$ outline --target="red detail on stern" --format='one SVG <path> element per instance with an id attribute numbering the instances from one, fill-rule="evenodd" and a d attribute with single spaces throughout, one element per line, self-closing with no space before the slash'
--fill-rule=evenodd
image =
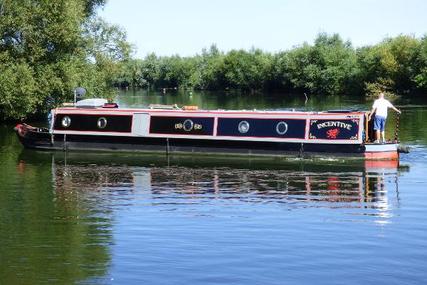
<path id="1" fill-rule="evenodd" d="M 365 152 L 364 155 L 365 159 L 368 160 L 397 160 L 399 159 L 399 155 L 397 151 L 388 151 L 386 152 Z"/>

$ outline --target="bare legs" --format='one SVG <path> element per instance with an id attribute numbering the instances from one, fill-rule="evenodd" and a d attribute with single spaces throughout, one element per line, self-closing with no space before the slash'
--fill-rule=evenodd
<path id="1" fill-rule="evenodd" d="M 380 130 L 375 130 L 375 142 L 379 142 L 380 140 Z"/>
<path id="2" fill-rule="evenodd" d="M 385 142 L 385 131 L 375 130 L 375 136 L 376 142 Z"/>

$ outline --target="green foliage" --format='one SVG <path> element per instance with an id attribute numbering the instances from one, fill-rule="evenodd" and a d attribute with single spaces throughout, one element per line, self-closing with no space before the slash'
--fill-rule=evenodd
<path id="1" fill-rule="evenodd" d="M 381 91 L 403 94 L 427 90 L 427 38 L 419 39 L 409 36 L 402 35 L 394 38 L 388 38 L 376 45 L 357 48 L 353 48 L 350 42 L 343 41 L 337 34 L 331 35 L 322 33 L 317 36 L 313 45 L 305 43 L 290 50 L 272 54 L 255 49 L 249 51 L 241 50 L 232 50 L 226 53 L 222 52 L 214 45 L 200 54 L 193 57 L 182 58 L 178 56 L 164 57 L 157 57 L 154 53 L 141 60 L 133 59 L 124 67 L 121 78 L 116 78 L 115 85 L 120 86 L 168 88 L 192 88 L 206 90 L 238 89 L 251 91 L 258 90 L 279 90 L 291 92 L 305 92 L 322 95 L 335 94 L 346 94 L 371 95 Z"/>
<path id="2" fill-rule="evenodd" d="M 325 34 L 321 34 L 316 38 L 314 46 L 305 44 L 290 51 L 279 54 L 278 66 L 277 69 L 278 75 L 284 85 L 288 85 L 293 89 L 314 93 L 325 94 L 337 94 L 349 92 L 357 75 L 357 58 L 355 52 L 350 43 L 344 43 L 338 35 L 329 36 Z"/>
<path id="3" fill-rule="evenodd" d="M 270 54 L 264 53 L 260 50 L 252 50 L 248 52 L 242 50 L 229 52 L 223 59 L 222 69 L 227 87 L 248 90 L 258 90 L 263 89 L 270 76 L 272 67 L 272 58 Z"/>
<path id="4" fill-rule="evenodd" d="M 389 90 L 390 92 L 405 93 L 417 90 L 415 77 L 416 78 L 419 66 L 418 57 L 420 50 L 420 40 L 413 37 L 401 35 L 394 38 L 389 38 L 374 46 L 362 48 L 358 51 L 358 61 L 362 71 L 362 79 L 365 83 L 368 93 L 374 93 L 380 90 Z M 425 63 L 421 63 L 421 66 L 425 66 Z"/>
<path id="5" fill-rule="evenodd" d="M 414 83 L 416 84 L 416 87 L 424 91 L 425 93 L 427 90 L 427 36 L 425 36 L 421 41 L 419 51 L 417 55 L 415 69 Z"/>
<path id="6" fill-rule="evenodd" d="M 115 26 L 109 25 L 94 15 L 96 8 L 104 4 L 105 0 L 63 0 L 59 1 L 49 0 L 44 1 L 30 0 L 15 1 L 11 0 L 1 0 L 0 5 L 0 119 L 8 119 L 17 120 L 44 110 L 48 108 L 44 103 L 47 96 L 52 96 L 57 103 L 72 99 L 72 90 L 79 85 L 87 88 L 89 95 L 107 95 L 118 70 L 118 63 L 129 57 L 130 47 L 125 40 L 125 33 Z"/>
<path id="7" fill-rule="evenodd" d="M 35 92 L 35 82 L 33 78 L 33 71 L 29 65 L 25 63 L 13 63 L 7 66 L 0 65 L 0 95 L 0 104 L 2 107 L 2 113 L 7 114 L 18 119 L 23 114 L 33 112 L 36 106 L 40 104 L 37 97 L 33 96 L 26 96 L 26 94 L 30 94 Z"/>
<path id="8" fill-rule="evenodd" d="M 222 71 L 224 62 L 224 54 L 219 51 L 215 44 L 210 46 L 209 50 L 204 49 L 201 55 L 196 57 L 196 63 L 195 72 L 192 77 L 192 82 L 194 87 L 198 89 L 213 90 L 219 89 L 223 89 L 225 85 L 225 80 L 224 75 Z"/>
<path id="9" fill-rule="evenodd" d="M 169 57 L 163 57 L 159 58 L 159 64 L 158 71 L 159 69 L 157 84 L 163 88 L 174 88 L 179 86 L 185 88 L 190 87 L 191 83 L 190 77 L 194 71 L 195 64 L 194 59 L 190 58 L 182 58 L 176 55 Z"/>

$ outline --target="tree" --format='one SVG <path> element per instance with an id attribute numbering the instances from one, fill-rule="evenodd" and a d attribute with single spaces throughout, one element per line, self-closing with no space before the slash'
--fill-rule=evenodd
<path id="1" fill-rule="evenodd" d="M 329 94 L 334 94 L 349 93 L 358 72 L 356 64 L 357 60 L 356 55 L 349 42 L 344 42 L 337 34 L 330 36 L 326 34 L 319 34 L 315 40 L 314 45 L 305 44 L 290 51 L 279 54 L 277 72 L 281 78 L 282 84 L 291 86 L 291 88 L 312 93 Z"/>
<path id="2" fill-rule="evenodd" d="M 225 80 L 224 75 L 222 72 L 224 61 L 224 54 L 220 52 L 216 45 L 212 44 L 209 49 L 203 49 L 202 54 L 196 57 L 196 70 L 192 77 L 195 88 L 205 90 L 212 90 L 223 89 L 225 85 Z"/>
<path id="3" fill-rule="evenodd" d="M 427 92 L 427 36 L 424 36 L 421 40 L 419 47 L 419 51 L 416 58 L 415 62 L 415 74 L 413 80 L 416 85 L 417 88 L 424 92 Z"/>
<path id="4" fill-rule="evenodd" d="M 228 87 L 246 90 L 260 90 L 265 87 L 265 83 L 269 78 L 270 72 L 272 68 L 272 58 L 270 54 L 264 53 L 258 49 L 253 49 L 249 52 L 242 50 L 233 50 L 226 54 L 223 61 L 222 72 L 224 75 L 225 81 Z"/>
<path id="5" fill-rule="evenodd" d="M 58 103 L 72 98 L 72 90 L 77 86 L 83 86 L 87 88 L 90 94 L 102 95 L 109 90 L 112 78 L 116 69 L 115 64 L 126 56 L 129 49 L 124 39 L 124 34 L 115 27 L 96 19 L 94 14 L 97 7 L 104 5 L 105 0 L 62 0 L 58 1 L 50 0 L 43 1 L 31 0 L 16 1 L 12 0 L 0 0 L 0 119 L 19 119 L 46 109 L 45 99 L 49 96 L 53 97 Z M 105 43 L 109 43 L 107 51 L 102 48 Z M 99 33 L 102 37 L 98 38 Z"/>
<path id="6" fill-rule="evenodd" d="M 167 57 L 163 57 L 159 58 L 159 64 L 158 83 L 159 87 L 164 88 L 175 88 L 182 87 L 184 88 L 191 87 L 191 81 L 190 79 L 194 71 L 195 67 L 195 63 L 194 59 L 190 58 L 182 58 L 177 55 Z"/>
<path id="7" fill-rule="evenodd" d="M 157 57 L 153 52 L 145 57 L 143 62 L 142 63 L 142 75 L 145 80 L 146 80 L 148 86 L 147 87 L 153 86 L 158 82 L 160 70 L 159 61 Z"/>
<path id="8" fill-rule="evenodd" d="M 360 66 L 363 71 L 363 81 L 365 82 L 368 93 L 374 93 L 380 90 L 387 90 L 391 92 L 406 93 L 410 92 L 416 89 L 416 71 L 422 69 L 423 64 L 416 65 L 420 52 L 420 41 L 411 36 L 400 35 L 394 38 L 388 38 L 374 46 L 364 47 L 358 50 L 358 61 Z"/>

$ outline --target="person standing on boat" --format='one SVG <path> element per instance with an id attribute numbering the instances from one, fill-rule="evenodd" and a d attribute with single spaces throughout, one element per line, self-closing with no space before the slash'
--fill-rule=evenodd
<path id="1" fill-rule="evenodd" d="M 373 113 L 374 114 L 375 113 L 374 121 L 375 139 L 376 139 L 374 143 L 379 143 L 380 141 L 380 134 L 381 136 L 381 140 L 384 144 L 385 142 L 385 125 L 387 117 L 387 114 L 388 108 L 391 108 L 401 115 L 401 111 L 396 108 L 391 102 L 384 98 L 384 93 L 380 91 L 378 99 L 374 101 L 371 112 L 370 113 L 368 117 L 369 122 L 370 121 Z"/>

